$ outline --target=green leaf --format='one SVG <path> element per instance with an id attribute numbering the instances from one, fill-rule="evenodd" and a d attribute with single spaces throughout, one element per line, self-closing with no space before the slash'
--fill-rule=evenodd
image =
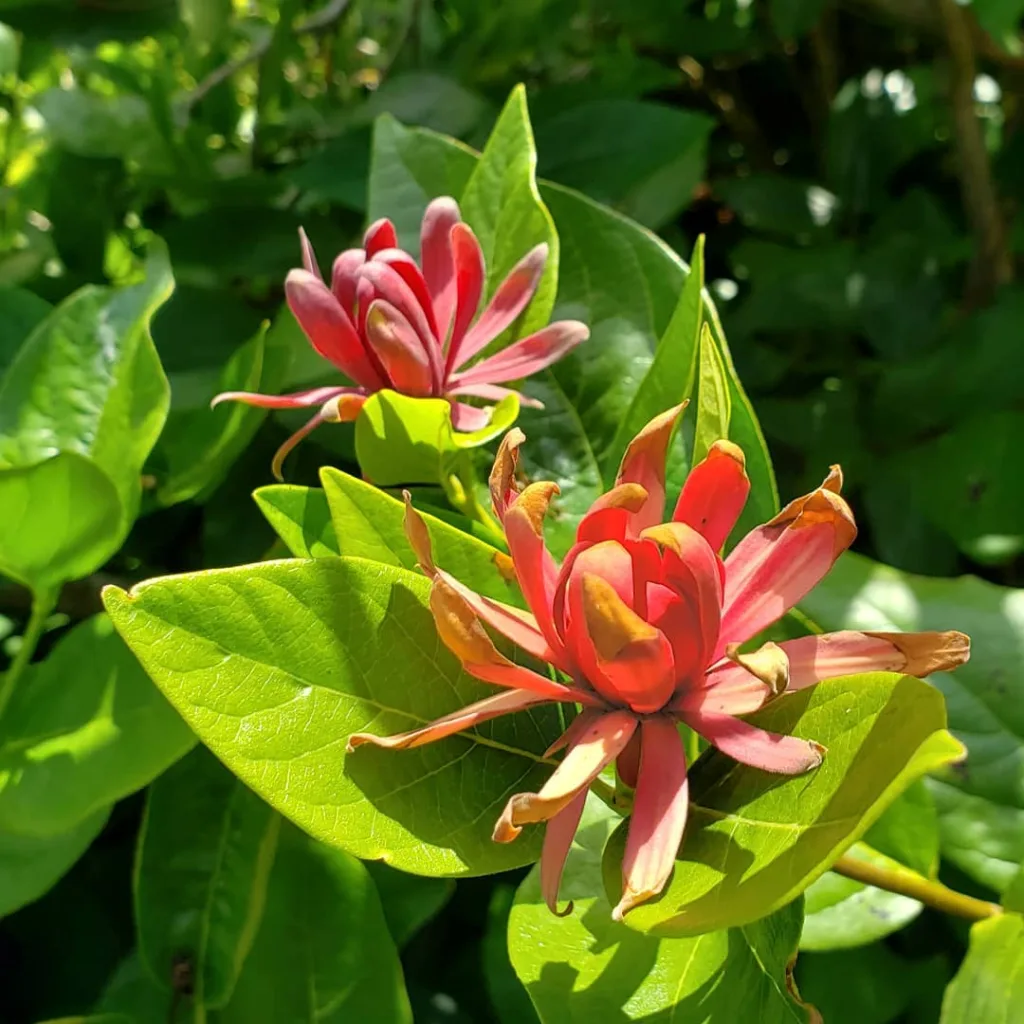
<path id="1" fill-rule="evenodd" d="M 973 1024 L 984 1021 L 1000 1021 L 1006 1024 L 1020 1024 L 1024 1019 L 1024 918 L 1017 914 L 1006 915 L 982 921 L 972 925 L 968 953 L 955 977 L 947 988 L 942 1005 L 940 1024 Z"/>
<path id="2" fill-rule="evenodd" d="M 551 773 L 542 753 L 563 729 L 558 708 L 545 708 L 502 718 L 471 732 L 405 752 L 366 748 L 344 755 L 348 735 L 367 728 L 384 735 L 412 728 L 495 692 L 467 676 L 439 640 L 426 601 L 429 581 L 402 569 L 356 558 L 268 563 L 153 580 L 126 593 L 111 587 L 103 595 L 113 620 L 139 660 L 197 734 L 246 784 L 316 837 L 364 859 L 383 859 L 399 869 L 430 875 L 480 874 L 509 869 L 536 860 L 541 838 L 538 830 L 508 846 L 491 842 L 493 824 L 512 793 L 537 789 Z"/>
<path id="3" fill-rule="evenodd" d="M 294 828 L 285 825 L 268 886 L 263 921 L 230 1003 L 217 1017 L 222 1024 L 246 1024 L 265 1019 L 269 1007 L 273 1007 L 274 1021 L 316 1021 L 325 1024 L 349 1024 L 356 1021 L 411 1024 L 412 1018 L 397 952 L 388 932 L 382 907 L 368 872 L 358 860 L 316 842 Z"/>
<path id="4" fill-rule="evenodd" d="M 439 398 L 414 398 L 389 390 L 373 393 L 363 406 L 355 423 L 355 441 L 357 458 L 365 476 L 379 486 L 389 486 L 422 483 L 448 483 L 455 457 L 460 451 L 484 444 L 505 432 L 515 421 L 519 412 L 518 398 L 511 394 L 495 405 L 489 425 L 471 433 L 456 433 L 452 426 L 450 402 Z"/>
<path id="5" fill-rule="evenodd" d="M 324 467 L 320 473 L 322 485 L 331 511 L 335 535 L 343 540 L 340 544 L 341 554 L 399 566 L 413 571 L 417 570 L 417 560 L 403 530 L 404 504 L 374 487 L 331 467 Z M 499 558 L 508 558 L 493 547 L 426 513 L 421 513 L 431 538 L 435 562 L 476 592 L 505 602 L 525 607 L 518 585 L 500 572 Z"/>
<path id="6" fill-rule="evenodd" d="M 219 484 L 232 464 L 248 446 L 267 414 L 267 410 L 231 401 L 211 410 L 206 404 L 201 408 L 172 414 L 161 442 L 161 451 L 167 463 L 166 475 L 161 475 L 156 499 L 165 506 L 195 498 L 201 499 Z M 268 333 L 266 323 L 254 338 L 237 350 L 226 366 L 217 392 L 246 391 L 274 394 L 281 388 L 291 360 L 291 350 L 283 344 L 280 332 Z"/>
<path id="7" fill-rule="evenodd" d="M 846 553 L 827 576 L 800 604 L 823 628 L 901 631 L 959 629 L 972 637 L 972 659 L 952 673 L 932 676 L 931 680 L 945 697 L 951 731 L 968 747 L 968 759 L 927 781 L 939 812 L 942 854 L 974 879 L 1001 892 L 1024 861 L 1024 796 L 1020 784 L 1024 753 L 1024 680 L 1006 667 L 1017 663 L 1024 640 L 1024 591 L 1000 587 L 969 576 L 948 580 L 905 574 L 856 554 Z"/>
<path id="8" fill-rule="evenodd" d="M 0 292 L 0 378 L 14 358 L 22 344 L 38 324 L 48 315 L 52 308 L 51 304 L 27 289 L 12 287 L 1 287 Z M 7 28 L 0 23 L 0 49 L 2 49 L 3 32 Z"/>
<path id="9" fill-rule="evenodd" d="M 822 743 L 827 751 L 822 766 L 802 776 L 786 777 L 742 766 L 710 747 L 690 772 L 691 804 L 686 833 L 674 874 L 660 898 L 630 911 L 625 922 L 636 929 L 664 935 L 694 934 L 748 923 L 792 901 L 871 825 L 891 801 L 913 780 L 962 756 L 962 746 L 945 730 L 945 708 L 941 695 L 923 681 L 887 672 L 832 679 L 777 700 L 749 720 L 773 733 L 796 735 Z M 621 887 L 620 861 L 627 828 L 624 822 L 606 851 L 607 884 L 612 892 Z"/>
<path id="10" fill-rule="evenodd" d="M 376 888 L 391 937 L 398 947 L 404 947 L 412 937 L 440 912 L 455 892 L 455 882 L 450 879 L 428 878 L 396 870 L 381 862 L 369 861 L 365 866 Z"/>
<path id="11" fill-rule="evenodd" d="M 537 158 L 524 86 L 518 84 L 513 90 L 460 197 L 461 212 L 480 242 L 487 270 L 487 279 L 484 298 L 489 298 L 516 264 L 537 244 L 546 243 L 548 247 L 547 261 L 534 297 L 518 321 L 503 337 L 507 340 L 527 335 L 545 326 L 550 320 L 559 278 L 559 241 L 554 222 L 539 193 L 535 176 Z M 503 342 L 497 341 L 492 347 L 500 348 Z"/>
<path id="12" fill-rule="evenodd" d="M 143 671 L 115 631 L 108 617 L 101 614 L 81 623 L 63 637 L 46 659 L 29 666 L 14 694 L 0 733 L 0 826 L 26 835 L 47 836 L 62 834 L 116 801 L 142 788 L 187 751 L 196 738 Z"/>
<path id="13" fill-rule="evenodd" d="M 149 333 L 150 319 L 174 288 L 165 247 L 153 242 L 143 283 L 120 289 L 86 287 L 70 297 L 42 321 L 19 352 L 0 385 L 0 497 L 0 536 L 4 537 L 2 569 L 36 589 L 94 570 L 120 546 L 136 516 L 141 496 L 140 471 L 163 426 L 169 405 L 169 389 Z M 110 500 L 95 475 L 65 462 L 54 468 L 53 459 L 73 454 L 88 460 L 113 486 L 121 511 L 110 516 Z M 42 524 L 28 513 L 37 511 L 40 490 L 56 495 L 61 487 L 74 488 L 65 494 L 68 505 L 62 515 L 51 510 Z M 55 554 L 69 554 L 68 565 L 40 563 L 39 556 L 46 547 L 45 527 L 56 526 Z M 87 521 L 87 531 L 76 521 L 81 518 Z M 29 553 L 19 553 L 23 543 Z"/>
<path id="14" fill-rule="evenodd" d="M 173 1008 L 187 1003 L 187 998 L 168 991 L 155 983 L 144 967 L 137 952 L 133 952 L 121 962 L 107 983 L 94 1010 L 99 1015 L 113 1015 L 117 1019 L 125 1018 L 130 1024 L 165 1024 Z M 168 965 L 168 974 L 173 967 L 173 963 Z"/>
<path id="15" fill-rule="evenodd" d="M 162 775 L 149 790 L 134 872 L 135 920 L 140 955 L 152 978 L 170 990 L 170 966 L 178 956 L 187 958 L 194 973 L 194 1001 L 210 1008 L 223 1007 L 228 1001 L 259 928 L 281 820 L 273 810 L 226 769 L 201 746 Z"/>
<path id="16" fill-rule="evenodd" d="M 782 39 L 791 40 L 804 35 L 815 27 L 824 10 L 826 0 L 770 0 L 769 8 L 772 25 L 776 34 Z"/>
<path id="17" fill-rule="evenodd" d="M 340 553 L 325 492 L 321 489 L 282 484 L 265 486 L 256 490 L 253 496 L 260 510 L 294 556 L 302 558 L 327 558 L 336 556 Z"/>
<path id="18" fill-rule="evenodd" d="M 611 905 L 601 893 L 601 852 L 619 817 L 591 796 L 566 863 L 560 897 L 573 901 L 573 912 L 561 918 L 551 914 L 540 895 L 539 870 L 535 868 L 519 888 L 509 921 L 508 937 L 511 960 L 544 1024 L 618 1024 L 629 1021 L 707 1021 L 810 1022 L 813 1016 L 788 985 L 787 968 L 796 951 L 802 913 L 799 900 L 760 922 L 690 938 L 658 938 L 638 933 L 611 920 Z M 757 1007 L 756 1019 L 750 1017 L 752 1007 Z"/>
<path id="19" fill-rule="evenodd" d="M 0 918 L 5 916 L 45 894 L 78 860 L 102 830 L 110 813 L 110 807 L 104 807 L 82 820 L 67 832 L 51 836 L 41 837 L 0 830 Z"/>
<path id="20" fill-rule="evenodd" d="M 729 437 L 729 427 L 731 416 L 731 403 L 725 368 L 709 327 L 705 322 L 700 333 L 698 391 L 693 458 L 694 463 L 702 461 L 715 441 Z"/>

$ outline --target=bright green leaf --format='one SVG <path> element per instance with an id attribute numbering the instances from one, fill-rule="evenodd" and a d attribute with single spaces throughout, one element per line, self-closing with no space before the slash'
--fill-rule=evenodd
<path id="1" fill-rule="evenodd" d="M 822 766 L 802 776 L 786 777 L 742 766 L 711 747 L 690 772 L 691 804 L 687 828 L 674 875 L 660 897 L 633 910 L 625 918 L 630 927 L 663 935 L 694 934 L 753 921 L 792 901 L 878 818 L 885 807 L 913 780 L 962 756 L 962 746 L 947 732 L 943 697 L 923 681 L 886 672 L 832 679 L 778 700 L 750 718 L 758 726 L 774 733 L 795 735 L 822 743 L 827 750 Z M 626 828 L 623 824 L 606 852 L 607 883 L 611 892 L 621 886 L 619 866 Z"/>
<path id="2" fill-rule="evenodd" d="M 397 952 L 389 934 L 380 902 L 366 867 L 352 857 L 316 842 L 293 827 L 285 825 L 269 883 L 262 924 L 230 1003 L 217 1017 L 222 1024 L 250 1024 L 264 1019 L 272 1006 L 275 1024 L 289 1024 L 314 1020 L 321 1024 L 348 1024 L 359 1021 L 387 1024 L 411 1024 L 412 1018 Z"/>
<path id="3" fill-rule="evenodd" d="M 1024 861 L 1024 679 L 1006 667 L 1018 664 L 1024 647 L 1024 591 L 1000 587 L 972 577 L 948 580 L 905 574 L 856 554 L 846 553 L 829 574 L 800 604 L 823 628 L 908 631 L 958 629 L 972 637 L 972 659 L 952 673 L 933 676 L 932 681 L 945 696 L 951 730 L 968 748 L 967 760 L 928 780 L 938 808 L 943 855 L 978 881 L 1001 892 Z"/>
<path id="4" fill-rule="evenodd" d="M 338 556 L 339 547 L 325 493 L 321 489 L 281 484 L 261 487 L 252 494 L 261 511 L 294 556 L 302 558 L 320 558 Z"/>
<path id="5" fill-rule="evenodd" d="M 64 833 L 105 807 L 145 786 L 196 743 L 194 735 L 139 666 L 105 615 L 97 615 L 66 633 L 46 659 L 28 667 L 17 688 L 0 730 L 0 826 L 25 834 L 48 836 Z"/>
<path id="6" fill-rule="evenodd" d="M 764 920 L 725 931 L 717 931 L 690 938 L 657 938 L 640 934 L 611 920 L 611 906 L 602 893 L 601 853 L 619 818 L 591 796 L 569 855 L 561 886 L 560 898 L 574 902 L 571 914 L 560 918 L 550 913 L 540 894 L 539 871 L 535 868 L 519 888 L 509 921 L 508 942 L 513 964 L 544 1024 L 624 1024 L 628 1022 L 716 1021 L 811 1022 L 813 1016 L 789 987 L 787 968 L 795 954 L 802 914 L 799 900 Z"/>
<path id="7" fill-rule="evenodd" d="M 412 728 L 495 692 L 467 676 L 439 640 L 426 602 L 429 580 L 404 570 L 358 559 L 274 562 L 154 580 L 135 587 L 131 595 L 109 587 L 104 596 L 114 622 L 141 662 L 196 733 L 246 784 L 316 837 L 364 859 L 384 859 L 397 868 L 427 875 L 482 874 L 508 869 L 536 860 L 541 837 L 538 830 L 508 846 L 491 842 L 493 824 L 513 792 L 536 790 L 551 773 L 542 753 L 563 729 L 558 708 L 544 708 L 495 720 L 474 731 L 401 753 L 366 747 L 345 756 L 348 735 L 367 728 L 384 735 Z"/>
<path id="8" fill-rule="evenodd" d="M 702 461 L 715 441 L 729 437 L 729 427 L 731 416 L 731 401 L 723 362 L 714 340 L 709 326 L 705 322 L 700 329 L 698 391 L 693 458 L 694 463 Z"/>
<path id="9" fill-rule="evenodd" d="M 1024 1019 L 1024 918 L 1017 914 L 1006 915 L 978 922 L 971 929 L 968 953 L 958 972 L 948 987 L 943 1000 L 940 1024 L 978 1024 L 990 1021 L 1005 1024 L 1020 1024 Z"/>
<path id="10" fill-rule="evenodd" d="M 110 807 L 104 807 L 82 820 L 66 833 L 44 837 L 33 836 L 0 830 L 0 918 L 5 916 L 45 894 L 78 860 L 102 830 L 110 813 Z"/>
<path id="11" fill-rule="evenodd" d="M 140 955 L 152 978 L 170 990 L 170 967 L 176 957 L 187 957 L 194 974 L 195 1001 L 212 1008 L 226 1005 L 259 928 L 280 828 L 281 817 L 226 769 L 202 746 L 162 775 L 149 790 L 135 868 L 135 916 Z"/>

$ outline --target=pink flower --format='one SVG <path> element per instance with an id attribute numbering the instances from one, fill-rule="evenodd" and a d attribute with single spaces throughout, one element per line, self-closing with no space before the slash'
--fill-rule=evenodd
<path id="1" fill-rule="evenodd" d="M 487 272 L 481 247 L 452 198 L 442 197 L 429 203 L 421 224 L 421 264 L 399 247 L 393 222 L 379 219 L 366 231 L 363 248 L 344 251 L 334 260 L 330 288 L 323 280 L 309 239 L 300 231 L 304 269 L 290 270 L 284 285 L 289 306 L 315 350 L 354 382 L 354 386 L 319 387 L 281 397 L 233 391 L 218 395 L 213 403 L 230 400 L 273 409 L 319 407 L 314 417 L 283 444 L 272 465 L 278 479 L 284 457 L 320 423 L 354 420 L 369 394 L 387 388 L 415 397 L 442 397 L 451 401 L 454 428 L 469 432 L 488 424 L 491 411 L 459 400 L 470 396 L 494 402 L 514 392 L 504 385 L 543 370 L 589 336 L 588 327 L 576 321 L 557 321 L 472 366 L 466 365 L 516 320 L 529 304 L 539 284 L 548 253 L 547 244 L 536 245 L 512 270 L 477 317 Z M 539 407 L 540 402 L 519 395 L 521 403 Z"/>
<path id="2" fill-rule="evenodd" d="M 502 441 L 490 480 L 494 511 L 503 523 L 517 577 L 531 614 L 475 594 L 433 563 L 425 525 L 407 502 L 406 531 L 425 572 L 434 579 L 429 600 L 440 636 L 471 675 L 503 688 L 502 692 L 411 732 L 385 739 L 363 733 L 350 737 L 349 750 L 367 742 L 390 748 L 416 747 L 504 714 L 549 701 L 580 705 L 581 711 L 548 753 L 567 751 L 541 792 L 513 795 L 494 829 L 495 841 L 509 842 L 529 823 L 547 822 L 541 865 L 542 893 L 554 911 L 562 869 L 592 781 L 611 763 L 635 794 L 623 864 L 624 892 L 612 915 L 617 918 L 662 890 L 670 875 L 686 824 L 688 801 L 686 758 L 676 724 L 685 723 L 726 754 L 747 766 L 794 775 L 819 766 L 825 750 L 813 741 L 765 732 L 742 718 L 788 690 L 798 690 L 834 676 L 882 669 L 921 676 L 966 662 L 970 640 L 958 632 L 909 634 L 840 632 L 763 645 L 749 654 L 739 649 L 807 595 L 856 536 L 852 513 L 839 494 L 842 473 L 834 466 L 820 488 L 796 500 L 741 540 L 724 561 L 719 556 L 750 491 L 742 451 L 729 441 L 718 441 L 687 477 L 670 522 L 663 523 L 666 451 L 679 406 L 656 418 L 630 443 L 613 489 L 597 500 L 579 523 L 575 543 L 560 566 L 545 546 L 541 525 L 557 485 L 538 481 L 519 491 L 515 481 L 516 452 L 524 436 L 515 428 Z M 488 636 L 484 623 L 565 676 L 558 682 L 505 659 Z"/>

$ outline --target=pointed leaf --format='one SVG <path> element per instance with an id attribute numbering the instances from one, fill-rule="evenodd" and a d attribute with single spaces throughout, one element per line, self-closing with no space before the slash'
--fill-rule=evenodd
<path id="1" fill-rule="evenodd" d="M 886 672 L 834 679 L 783 697 L 749 719 L 770 732 L 816 740 L 827 749 L 822 765 L 803 775 L 787 777 L 743 766 L 711 747 L 690 772 L 691 805 L 687 829 L 673 875 L 662 896 L 626 914 L 627 925 L 662 935 L 694 934 L 753 921 L 794 899 L 878 818 L 884 809 L 913 779 L 962 757 L 962 747 L 945 729 L 945 709 L 941 694 L 920 680 Z M 621 886 L 619 864 L 626 831 L 622 826 L 606 850 L 606 883 L 612 893 Z"/>
<path id="2" fill-rule="evenodd" d="M 260 487 L 252 495 L 261 511 L 294 556 L 301 558 L 329 558 L 339 555 L 339 547 L 326 497 L 322 489 L 283 484 Z"/>
<path id="3" fill-rule="evenodd" d="M 940 1024 L 973 1024 L 984 1021 L 1000 1021 L 1006 1024 L 1019 1024 L 1024 1018 L 1024 918 L 1017 914 L 1006 915 L 978 922 L 971 929 L 968 953 L 956 975 L 948 987 L 943 1000 Z"/>
<path id="4" fill-rule="evenodd" d="M 365 747 L 345 756 L 348 735 L 366 729 L 385 735 L 418 726 L 496 692 L 466 675 L 440 641 L 425 599 L 430 585 L 424 576 L 359 558 L 269 563 L 159 579 L 137 586 L 130 595 L 111 587 L 104 594 L 113 621 L 148 672 L 203 741 L 250 787 L 312 834 L 364 859 L 384 859 L 397 868 L 427 875 L 487 874 L 531 862 L 539 851 L 540 831 L 508 845 L 492 843 L 491 828 L 512 793 L 539 789 L 552 770 L 542 754 L 564 728 L 557 708 L 545 708 L 494 720 L 477 730 L 405 752 Z"/>
<path id="5" fill-rule="evenodd" d="M 698 390 L 693 457 L 692 462 L 696 464 L 705 458 L 711 446 L 716 440 L 728 438 L 731 415 L 731 400 L 723 362 L 712 335 L 710 327 L 705 323 L 702 327 L 700 336 Z"/>

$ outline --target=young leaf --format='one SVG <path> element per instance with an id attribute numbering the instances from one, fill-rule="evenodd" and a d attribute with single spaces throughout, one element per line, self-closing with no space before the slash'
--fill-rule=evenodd
<path id="1" fill-rule="evenodd" d="M 940 1024 L 973 1024 L 984 1021 L 1003 1021 L 1014 1024 L 1021 1020 L 1024 1003 L 1024 918 L 1017 914 L 1006 915 L 978 922 L 971 929 L 968 953 L 956 975 L 948 986 L 943 1000 Z"/>
<path id="2" fill-rule="evenodd" d="M 698 391 L 693 460 L 694 465 L 703 460 L 711 446 L 716 440 L 728 438 L 731 415 L 731 399 L 724 365 L 708 324 L 704 323 L 700 332 Z"/>
<path id="3" fill-rule="evenodd" d="M 159 778 L 150 788 L 137 851 L 134 889 L 136 928 L 140 955 L 153 980 L 170 991 L 175 958 L 186 957 L 192 969 L 195 1002 L 210 1008 L 226 1005 L 259 928 L 281 820 L 271 808 L 227 771 L 208 750 L 200 746 Z"/>
<path id="4" fill-rule="evenodd" d="M 63 637 L 46 659 L 28 667 L 4 718 L 0 744 L 0 826 L 23 834 L 48 836 L 64 833 L 101 809 L 144 787 L 195 744 L 195 736 L 143 671 L 115 631 L 108 617 L 101 614 L 81 623 Z"/>
<path id="5" fill-rule="evenodd" d="M 753 921 L 793 900 L 878 818 L 883 810 L 910 782 L 963 756 L 962 746 L 945 730 L 945 708 L 941 695 L 926 683 L 912 677 L 875 673 L 829 680 L 773 702 L 749 719 L 770 732 L 816 740 L 827 749 L 822 765 L 802 776 L 786 777 L 743 766 L 711 747 L 690 770 L 691 803 L 688 823 L 673 876 L 660 897 L 633 910 L 624 919 L 632 928 L 661 935 L 691 935 Z M 621 889 L 620 862 L 626 826 L 621 827 L 605 852 L 606 882 L 611 893 Z"/>
<path id="6" fill-rule="evenodd" d="M 261 796 L 316 837 L 364 859 L 383 859 L 399 869 L 430 875 L 481 874 L 510 869 L 537 859 L 540 830 L 504 846 L 490 840 L 494 823 L 511 794 L 540 787 L 552 770 L 542 754 L 564 728 L 558 710 L 547 707 L 495 720 L 476 730 L 404 752 L 366 747 L 345 755 L 348 736 L 368 728 L 383 735 L 412 728 L 496 692 L 465 674 L 440 641 L 426 601 L 429 583 L 424 576 L 360 558 L 268 563 L 159 579 L 138 585 L 131 594 L 109 587 L 103 596 L 117 628 L 166 696 L 214 753 Z"/>
<path id="7" fill-rule="evenodd" d="M 549 321 L 558 285 L 559 267 L 559 242 L 554 222 L 539 193 L 535 176 L 537 155 L 528 113 L 525 88 L 520 84 L 514 88 L 461 195 L 460 204 L 464 218 L 476 234 L 483 252 L 487 271 L 485 299 L 490 298 L 515 265 L 538 244 L 547 244 L 548 250 L 544 271 L 531 303 L 518 322 L 503 338 L 523 337 L 545 326 Z M 493 347 L 502 347 L 500 339 Z"/>
<path id="8" fill-rule="evenodd" d="M 754 1019 L 763 1024 L 814 1022 L 813 1010 L 800 1002 L 790 983 L 788 967 L 795 956 L 802 914 L 799 900 L 769 917 L 749 925 L 688 938 L 658 938 L 640 934 L 611 919 L 611 904 L 601 894 L 601 849 L 620 819 L 591 796 L 567 861 L 561 888 L 561 898 L 573 901 L 573 911 L 563 918 L 551 914 L 540 895 L 539 869 L 534 869 L 518 889 L 508 925 L 509 955 L 520 979 L 527 988 L 543 1024 L 598 1024 L 635 1021 L 736 1021 Z"/>
<path id="9" fill-rule="evenodd" d="M 232 999 L 217 1017 L 221 1024 L 248 1024 L 267 1019 L 268 1009 L 273 1006 L 274 1021 L 314 1020 L 322 1024 L 380 1021 L 385 1024 L 411 1024 L 412 1018 L 397 951 L 388 931 L 380 901 L 365 866 L 352 857 L 318 843 L 285 822 L 267 890 L 265 910 L 256 941 L 239 978 Z"/>
<path id="10" fill-rule="evenodd" d="M 294 556 L 301 558 L 320 558 L 337 556 L 340 552 L 331 517 L 331 513 L 323 489 L 280 484 L 261 487 L 254 492 L 253 497 L 261 511 Z"/>

